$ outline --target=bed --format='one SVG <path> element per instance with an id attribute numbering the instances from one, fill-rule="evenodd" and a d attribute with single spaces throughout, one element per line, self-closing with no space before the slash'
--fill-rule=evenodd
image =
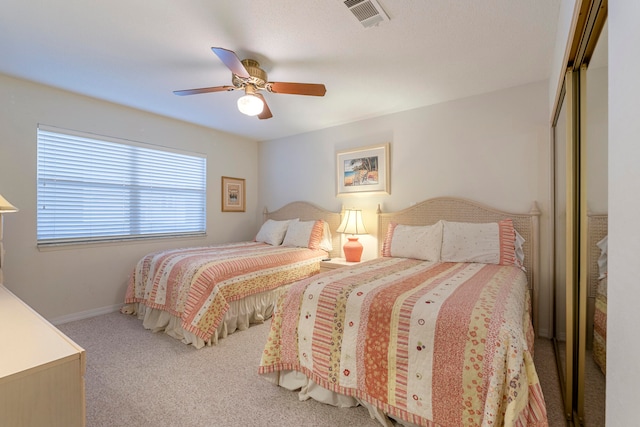
<path id="1" fill-rule="evenodd" d="M 547 426 L 544 399 L 533 362 L 534 334 L 530 308 L 536 306 L 538 211 L 535 205 L 529 214 L 510 214 L 471 201 L 454 198 L 435 198 L 396 213 L 378 213 L 380 257 L 357 265 L 335 269 L 295 283 L 278 301 L 258 371 L 268 381 L 291 390 L 297 390 L 302 401 L 311 398 L 337 406 L 363 405 L 382 425 L 391 426 L 394 421 L 406 426 L 511 425 Z"/>
<path id="2" fill-rule="evenodd" d="M 593 330 L 589 336 L 593 341 L 593 357 L 596 363 L 603 373 L 606 374 L 606 339 L 607 317 L 607 276 L 608 236 L 608 214 L 588 214 L 588 261 L 589 269 L 588 273 L 589 301 L 588 307 L 590 322 L 590 326 Z"/>
<path id="3" fill-rule="evenodd" d="M 264 211 L 264 221 L 254 241 L 235 242 L 204 247 L 181 248 L 150 253 L 139 259 L 130 276 L 122 312 L 137 315 L 146 329 L 167 334 L 197 348 L 212 345 L 236 330 L 242 330 L 271 317 L 276 300 L 291 282 L 320 273 L 320 259 L 339 255 L 339 237 L 330 235 L 340 224 L 340 213 L 327 211 L 307 202 L 293 202 L 273 212 Z"/>

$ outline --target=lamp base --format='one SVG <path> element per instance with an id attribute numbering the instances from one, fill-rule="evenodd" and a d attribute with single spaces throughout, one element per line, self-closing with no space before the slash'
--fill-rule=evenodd
<path id="1" fill-rule="evenodd" d="M 348 241 L 343 247 L 345 258 L 347 262 L 360 262 L 363 249 L 363 245 L 359 242 L 357 237 L 348 237 Z"/>

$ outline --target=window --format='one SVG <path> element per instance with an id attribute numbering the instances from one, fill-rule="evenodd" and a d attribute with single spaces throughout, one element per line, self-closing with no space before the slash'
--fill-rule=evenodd
<path id="1" fill-rule="evenodd" d="M 201 154 L 179 152 L 165 148 L 122 140 L 39 125 L 37 132 L 37 235 L 38 245 L 104 241 L 150 237 L 204 235 L 206 211 L 206 156 Z"/>

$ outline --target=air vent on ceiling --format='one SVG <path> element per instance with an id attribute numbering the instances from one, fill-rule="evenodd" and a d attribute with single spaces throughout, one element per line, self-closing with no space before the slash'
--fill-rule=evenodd
<path id="1" fill-rule="evenodd" d="M 368 28 L 379 25 L 381 22 L 390 20 L 389 18 L 376 0 L 347 0 L 343 2 L 361 24 L 363 27 Z"/>

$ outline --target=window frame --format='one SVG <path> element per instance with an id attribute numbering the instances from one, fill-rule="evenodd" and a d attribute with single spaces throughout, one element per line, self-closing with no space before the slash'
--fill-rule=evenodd
<path id="1" fill-rule="evenodd" d="M 143 240 L 147 239 L 206 236 L 207 158 L 205 154 L 120 138 L 38 124 L 37 128 L 36 197 L 36 240 L 39 248 L 63 245 L 88 244 Z M 71 147 L 65 154 L 64 147 Z"/>

